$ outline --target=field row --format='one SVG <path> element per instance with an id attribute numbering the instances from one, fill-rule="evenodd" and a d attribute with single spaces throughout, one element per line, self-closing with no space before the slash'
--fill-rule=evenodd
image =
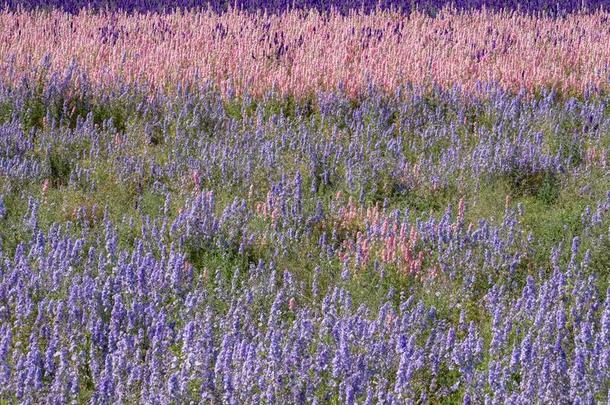
<path id="1" fill-rule="evenodd" d="M 145 83 L 153 90 L 173 90 L 178 85 L 195 85 L 209 80 L 225 94 L 234 92 L 261 95 L 271 90 L 300 97 L 320 91 L 342 89 L 352 96 L 365 93 L 370 86 L 392 92 L 401 86 L 457 88 L 470 92 L 480 92 L 482 87 L 493 84 L 512 91 L 524 89 L 535 93 L 548 86 L 567 94 L 581 94 L 590 89 L 608 89 L 610 82 L 610 14 L 603 12 L 570 15 L 557 19 L 504 12 L 494 13 L 484 11 L 462 14 L 445 11 L 435 18 L 416 13 L 408 15 L 388 12 L 354 13 L 349 15 L 289 12 L 274 16 L 254 15 L 234 11 L 218 15 L 213 13 L 135 14 L 83 12 L 77 15 L 55 11 L 47 13 L 35 12 L 0 13 L 0 78 L 5 82 L 18 83 L 22 77 L 32 76 L 32 67 L 42 62 L 51 71 L 63 72 L 76 65 L 97 85 L 113 86 L 120 82 Z"/>
<path id="2" fill-rule="evenodd" d="M 610 10 L 610 2 L 606 0 L 542 0 L 525 2 L 510 0 L 489 0 L 485 1 L 475 0 L 331 0 L 324 1 L 314 0 L 142 0 L 122 0 L 118 1 L 108 0 L 3 0 L 0 4 L 0 9 L 59 9 L 72 13 L 77 13 L 85 9 L 104 10 L 117 10 L 125 12 L 162 13 L 177 10 L 211 10 L 222 12 L 234 7 L 249 12 L 262 12 L 281 13 L 291 9 L 314 9 L 324 12 L 334 10 L 344 13 L 352 11 L 361 11 L 370 12 L 381 9 L 391 9 L 406 13 L 417 11 L 433 14 L 448 6 L 467 11 L 484 9 L 501 10 L 518 10 L 529 13 L 542 13 L 558 16 L 568 13 L 581 12 L 603 9 Z"/>

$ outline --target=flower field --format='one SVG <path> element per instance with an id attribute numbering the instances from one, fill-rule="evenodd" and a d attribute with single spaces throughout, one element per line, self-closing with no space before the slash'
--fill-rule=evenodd
<path id="1" fill-rule="evenodd" d="M 572 95 L 593 89 L 609 89 L 610 78 L 610 12 L 569 15 L 565 18 L 539 17 L 507 11 L 496 13 L 486 11 L 454 14 L 446 9 L 434 18 L 420 13 L 407 15 L 386 11 L 370 14 L 349 14 L 294 11 L 278 15 L 256 14 L 234 11 L 221 14 L 202 12 L 159 14 L 94 13 L 85 10 L 76 15 L 56 11 L 51 13 L 12 12 L 0 14 L 0 56 L 5 62 L 0 74 L 13 82 L 32 74 L 32 67 L 47 56 L 50 70 L 63 72 L 74 63 L 97 85 L 112 83 L 146 84 L 152 90 L 174 90 L 178 86 L 192 86 L 204 81 L 211 81 L 223 92 L 249 93 L 260 97 L 271 90 L 300 97 L 341 88 L 354 97 L 371 86 L 391 92 L 407 84 L 427 88 L 437 85 L 449 89 L 456 87 L 469 92 L 479 91 L 482 84 L 493 83 L 516 92 L 522 89 L 538 93 L 548 86 Z"/>
<path id="2" fill-rule="evenodd" d="M 610 404 L 610 15 L 607 2 L 511 3 L 447 2 L 295 2 L 240 0 L 231 7 L 220 1 L 38 1 L 0 2 L 0 404 L 128 403 L 161 404 Z"/>

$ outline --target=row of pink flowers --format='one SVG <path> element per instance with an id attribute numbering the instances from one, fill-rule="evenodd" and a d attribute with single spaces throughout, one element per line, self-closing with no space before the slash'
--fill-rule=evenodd
<path id="1" fill-rule="evenodd" d="M 479 83 L 495 82 L 505 88 L 534 90 L 544 86 L 554 86 L 560 90 L 581 92 L 590 87 L 608 88 L 610 70 L 610 14 L 603 12 L 586 15 L 571 15 L 560 19 L 483 11 L 463 14 L 446 11 L 436 18 L 415 14 L 408 16 L 390 12 L 380 12 L 369 15 L 354 13 L 348 16 L 333 14 L 326 16 L 313 12 L 289 12 L 278 16 L 250 15 L 235 11 L 222 14 L 186 12 L 163 15 L 94 14 L 90 12 L 73 15 L 54 12 L 0 12 L 0 78 L 17 81 L 46 55 L 51 55 L 52 71 L 63 71 L 74 61 L 97 84 L 116 83 L 118 79 L 130 82 L 146 82 L 153 88 L 172 89 L 178 84 L 193 84 L 210 80 L 224 91 L 230 89 L 261 94 L 273 89 L 284 94 L 302 95 L 321 90 L 331 90 L 341 86 L 348 92 L 355 94 L 366 90 L 370 84 L 392 91 L 402 84 L 456 86 L 475 91 Z"/>

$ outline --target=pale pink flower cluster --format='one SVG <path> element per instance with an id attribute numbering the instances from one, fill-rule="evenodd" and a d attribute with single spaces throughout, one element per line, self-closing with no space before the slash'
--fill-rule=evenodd
<path id="1" fill-rule="evenodd" d="M 607 88 L 610 69 L 610 14 L 606 12 L 570 15 L 558 19 L 484 11 L 469 13 L 444 12 L 435 18 L 417 14 L 407 16 L 390 12 L 325 16 L 315 12 L 290 12 L 279 15 L 250 15 L 235 11 L 218 15 L 210 12 L 188 12 L 163 15 L 150 14 L 130 15 L 118 13 L 96 14 L 89 12 L 73 15 L 54 12 L 1 12 L 0 20 L 0 79 L 17 82 L 47 54 L 51 56 L 52 71 L 63 71 L 74 60 L 96 84 L 111 85 L 121 80 L 128 82 L 146 82 L 153 89 L 175 89 L 178 84 L 196 85 L 209 80 L 223 90 L 261 94 L 273 89 L 282 94 L 306 95 L 313 92 L 343 87 L 348 93 L 355 94 L 366 90 L 371 84 L 389 91 L 408 83 L 418 86 L 438 85 L 450 88 L 456 85 L 467 91 L 476 91 L 478 84 L 492 82 L 511 90 L 524 89 L 533 90 L 550 85 L 565 91 L 581 92 L 590 87 Z"/>
<path id="2" fill-rule="evenodd" d="M 367 208 L 356 206 L 351 197 L 345 205 L 339 207 L 335 226 L 347 234 L 341 245 L 338 255 L 343 262 L 352 262 L 356 268 L 366 266 L 374 258 L 382 262 L 396 265 L 402 274 L 431 279 L 436 277 L 439 271 L 431 255 L 425 253 L 425 249 L 418 245 L 419 234 L 415 225 L 408 226 L 406 222 L 399 223 L 388 213 L 380 210 L 379 205 L 372 206 Z M 451 225 L 452 232 L 460 232 L 464 230 L 464 225 L 466 206 L 462 197 L 458 203 L 457 215 L 455 221 Z M 470 222 L 467 233 L 472 234 L 473 224 Z M 423 268 L 424 260 L 427 256 L 428 260 L 427 267 Z"/>
<path id="3" fill-rule="evenodd" d="M 258 215 L 265 218 L 270 218 L 275 225 L 280 215 L 280 208 L 278 203 L 271 190 L 268 191 L 266 200 L 255 203 L 255 209 Z"/>
<path id="4" fill-rule="evenodd" d="M 364 229 L 371 230 L 365 234 L 359 230 L 355 232 L 355 238 L 349 237 L 343 241 L 339 255 L 341 260 L 346 261 L 353 259 L 357 266 L 366 266 L 372 257 L 378 258 L 381 262 L 396 264 L 404 274 L 419 274 L 422 268 L 425 253 L 421 250 L 416 252 L 416 246 L 418 239 L 418 233 L 415 227 L 411 225 L 409 233 L 405 223 L 399 224 L 392 220 L 385 214 L 381 212 L 378 205 L 366 208 L 356 206 L 350 198 L 346 206 L 339 209 L 339 217 L 337 225 L 340 229 L 352 230 L 356 226 L 360 225 Z"/>

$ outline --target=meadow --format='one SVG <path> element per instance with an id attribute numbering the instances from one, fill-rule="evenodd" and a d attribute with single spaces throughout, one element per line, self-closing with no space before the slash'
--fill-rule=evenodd
<path id="1" fill-rule="evenodd" d="M 278 1 L 263 12 L 244 0 L 242 9 L 223 9 L 221 2 L 162 3 L 133 0 L 102 9 L 105 2 L 5 2 L 0 17 L 0 404 L 127 403 L 164 404 L 459 404 L 610 404 L 610 41 L 610 14 L 601 7 L 587 11 L 568 1 L 549 14 L 547 4 L 466 3 L 450 8 L 429 1 L 414 11 L 399 2 L 351 9 L 339 0 L 331 12 L 305 0 L 289 11 Z M 207 3 L 216 9 L 192 9 Z"/>

